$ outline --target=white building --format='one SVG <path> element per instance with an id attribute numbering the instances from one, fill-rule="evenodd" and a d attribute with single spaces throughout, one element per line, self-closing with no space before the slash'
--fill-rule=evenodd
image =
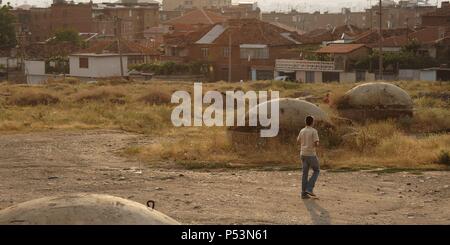
<path id="1" fill-rule="evenodd" d="M 69 55 L 69 64 L 70 76 L 84 78 L 93 78 L 110 77 L 121 76 L 121 68 L 120 56 L 119 54 L 109 53 L 100 54 L 94 53 L 81 53 Z M 126 76 L 128 75 L 128 57 L 124 55 L 122 58 L 122 63 L 123 75 Z"/>
<path id="2" fill-rule="evenodd" d="M 366 71 L 356 71 L 350 72 L 339 69 L 336 68 L 335 62 L 331 61 L 321 61 L 301 60 L 281 59 L 277 59 L 275 66 L 275 77 L 280 76 L 289 76 L 293 80 L 301 82 L 310 83 L 333 82 L 347 82 L 370 81 L 376 80 L 374 74 Z"/>

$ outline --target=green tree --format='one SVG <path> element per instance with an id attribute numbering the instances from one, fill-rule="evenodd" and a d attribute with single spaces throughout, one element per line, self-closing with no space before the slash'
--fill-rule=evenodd
<path id="1" fill-rule="evenodd" d="M 78 46 L 81 46 L 82 44 L 82 40 L 77 31 L 72 29 L 61 29 L 57 31 L 56 31 L 54 35 L 56 37 L 51 41 L 56 42 L 68 42 Z"/>
<path id="2" fill-rule="evenodd" d="M 10 12 L 11 7 L 8 2 L 8 5 L 1 6 L 0 9 L 0 48 L 6 49 L 15 47 L 17 43 L 14 22 L 15 24 L 15 19 L 14 15 Z"/>
<path id="3" fill-rule="evenodd" d="M 417 55 L 419 50 L 421 46 L 421 44 L 416 40 L 418 39 L 412 39 L 411 41 L 410 39 L 406 45 L 402 47 L 402 52 L 411 53 L 415 55 Z"/>

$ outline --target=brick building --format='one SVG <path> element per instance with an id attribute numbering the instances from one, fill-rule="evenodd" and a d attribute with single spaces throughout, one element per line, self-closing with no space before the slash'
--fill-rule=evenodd
<path id="1" fill-rule="evenodd" d="M 231 61 L 231 81 L 248 80 L 260 80 L 273 79 L 275 60 L 281 58 L 289 58 L 298 57 L 298 53 L 292 50 L 301 44 L 301 37 L 295 32 L 291 32 L 269 23 L 254 19 L 231 19 L 223 23 L 215 24 L 187 34 L 183 36 L 171 36 L 167 37 L 167 43 L 173 47 L 177 47 L 177 52 L 167 53 L 166 55 L 178 58 L 181 61 L 196 61 L 208 63 L 210 67 L 210 79 L 214 81 L 221 80 L 228 80 L 230 61 Z"/>
<path id="2" fill-rule="evenodd" d="M 273 12 L 262 14 L 262 19 L 271 22 L 279 22 L 307 32 L 316 29 L 320 29 L 328 27 L 334 27 L 349 24 L 354 25 L 360 28 L 378 28 L 379 24 L 379 14 L 378 16 L 379 7 L 376 5 L 367 10 L 358 12 L 353 12 L 347 8 L 343 8 L 340 13 L 318 12 L 310 13 L 293 10 L 287 13 Z M 391 29 L 420 26 L 421 24 L 421 16 L 436 10 L 436 6 L 420 5 L 410 4 L 410 1 L 400 1 L 398 4 L 384 5 L 382 10 L 383 14 L 383 29 Z"/>
<path id="3" fill-rule="evenodd" d="M 145 31 L 158 26 L 160 21 L 159 10 L 159 3 L 152 1 L 148 2 L 130 1 L 125 0 L 120 3 L 107 3 L 95 4 L 93 7 L 93 15 L 96 21 L 106 24 L 105 25 L 106 30 L 112 26 L 113 30 L 120 26 L 120 30 L 115 30 L 121 34 L 122 38 L 129 39 L 144 39 L 144 35 Z M 114 22 L 119 19 L 115 27 Z"/>
<path id="4" fill-rule="evenodd" d="M 434 11 L 426 14 L 422 16 L 422 22 L 423 26 L 450 26 L 450 2 L 442 2 L 441 7 L 442 8 L 437 9 Z"/>
<path id="5" fill-rule="evenodd" d="M 191 31 L 203 26 L 208 25 L 214 24 L 226 21 L 229 18 L 227 17 L 215 12 L 201 8 L 195 9 L 187 11 L 182 15 L 178 17 L 169 20 L 162 23 L 162 26 L 166 28 L 169 32 L 186 32 Z"/>
<path id="6" fill-rule="evenodd" d="M 87 3 L 78 3 L 68 2 L 61 0 L 55 0 L 53 4 L 48 8 L 15 9 L 13 12 L 16 16 L 18 21 L 18 28 L 26 34 L 27 42 L 43 42 L 52 36 L 54 32 L 60 29 L 73 29 L 79 32 L 86 33 L 99 33 L 99 36 L 114 36 L 121 33 L 123 38 L 130 39 L 143 39 L 145 30 L 155 27 L 159 25 L 159 3 L 154 1 L 123 0 L 123 3 L 115 3 L 95 4 L 91 2 Z M 116 21 L 119 17 L 120 22 Z"/>
<path id="7" fill-rule="evenodd" d="M 232 5 L 232 0 L 164 0 L 162 1 L 163 9 L 164 11 L 175 10 L 183 10 L 197 8 L 209 8 L 213 7 L 218 8 L 230 6 Z"/>

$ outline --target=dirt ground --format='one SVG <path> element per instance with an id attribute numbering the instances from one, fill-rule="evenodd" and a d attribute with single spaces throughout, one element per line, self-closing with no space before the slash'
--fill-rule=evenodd
<path id="1" fill-rule="evenodd" d="M 36 198 L 67 193 L 82 192 L 110 194 L 144 203 L 151 199 L 156 201 L 156 208 L 179 221 L 188 224 L 450 224 L 450 172 L 424 172 L 419 174 L 407 172 L 390 173 L 356 172 L 340 172 L 322 171 L 315 191 L 320 196 L 320 200 L 303 200 L 299 198 L 300 171 L 274 171 L 231 169 L 195 170 L 156 168 L 144 164 L 142 174 L 137 171 L 141 163 L 121 157 L 118 153 L 126 147 L 152 141 L 144 136 L 116 131 L 98 131 L 59 131 L 17 134 L 0 134 L 0 208 Z"/>

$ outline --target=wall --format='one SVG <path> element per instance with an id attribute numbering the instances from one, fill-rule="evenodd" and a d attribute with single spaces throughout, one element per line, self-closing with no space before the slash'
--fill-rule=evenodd
<path id="1" fill-rule="evenodd" d="M 25 65 L 25 73 L 28 75 L 45 75 L 45 61 L 24 61 Z"/>
<path id="2" fill-rule="evenodd" d="M 45 73 L 45 61 L 24 61 L 25 65 L 25 69 L 26 79 L 28 84 L 39 84 L 43 83 L 47 81 L 48 77 Z"/>
<path id="3" fill-rule="evenodd" d="M 100 77 L 108 77 L 121 76 L 120 63 L 119 56 L 82 56 L 89 58 L 89 68 L 79 68 L 79 56 L 69 56 L 70 72 L 70 76 L 87 77 L 97 78 Z M 128 74 L 128 67 L 127 58 L 125 55 L 122 59 L 123 61 L 123 65 L 124 75 L 127 76 Z"/>
<path id="4" fill-rule="evenodd" d="M 356 73 L 354 72 L 341 72 L 340 75 L 340 82 L 343 83 L 352 83 L 356 82 Z"/>
<path id="5" fill-rule="evenodd" d="M 305 82 L 306 80 L 306 72 L 304 71 L 296 71 L 296 80 L 300 82 Z"/>
<path id="6" fill-rule="evenodd" d="M 408 69 L 399 69 L 398 78 L 400 80 L 420 80 L 420 70 Z"/>
<path id="7" fill-rule="evenodd" d="M 322 72 L 320 71 L 315 71 L 317 72 L 313 72 L 315 73 L 314 78 L 315 81 L 313 82 L 318 83 L 322 83 L 323 79 L 322 78 Z"/>
<path id="8" fill-rule="evenodd" d="M 420 70 L 420 80 L 423 81 L 436 81 L 436 71 L 432 70 L 428 70 L 426 71 L 422 70 L 421 72 Z"/>
<path id="9" fill-rule="evenodd" d="M 0 57 L 0 66 L 3 65 L 6 69 L 7 65 L 9 68 L 17 68 L 18 66 L 18 59 L 16 58 Z"/>

